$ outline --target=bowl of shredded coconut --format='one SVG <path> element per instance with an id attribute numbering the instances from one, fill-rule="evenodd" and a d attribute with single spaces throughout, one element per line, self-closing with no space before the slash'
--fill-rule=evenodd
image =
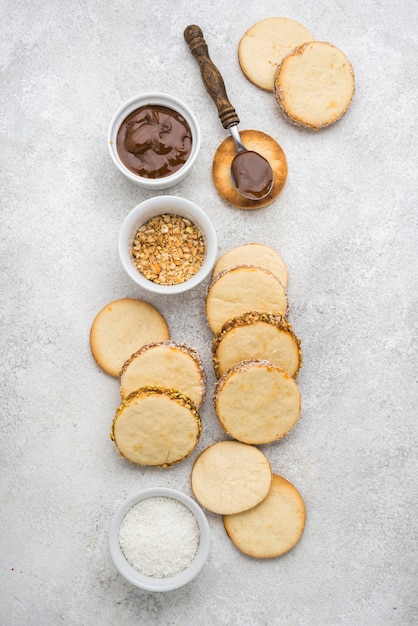
<path id="1" fill-rule="evenodd" d="M 109 530 L 108 540 L 110 553 L 113 563 L 122 576 L 132 584 L 145 590 L 159 592 L 172 590 L 187 584 L 198 575 L 208 558 L 210 546 L 210 531 L 207 519 L 202 509 L 192 498 L 181 492 L 170 488 L 158 487 L 146 489 L 134 494 L 121 503 L 113 515 Z"/>

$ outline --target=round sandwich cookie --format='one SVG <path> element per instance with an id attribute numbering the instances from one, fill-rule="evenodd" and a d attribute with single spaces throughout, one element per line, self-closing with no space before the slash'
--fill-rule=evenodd
<path id="1" fill-rule="evenodd" d="M 238 316 L 250 311 L 264 312 L 282 315 L 287 315 L 287 298 L 285 289 L 280 281 L 273 273 L 266 269 L 252 266 L 243 266 L 245 265 L 225 270 L 216 276 L 209 287 L 206 297 L 205 308 L 209 326 L 215 335 L 219 334 L 226 322 Z"/>
<path id="2" fill-rule="evenodd" d="M 269 461 L 261 451 L 253 446 L 235 441 L 221 441 L 206 448 L 197 458 L 193 466 L 191 474 L 191 487 L 196 498 L 206 509 L 219 514 L 231 514 L 246 510 L 256 505 L 265 498 L 270 488 L 272 477 L 272 473 Z"/>
<path id="3" fill-rule="evenodd" d="M 280 110 L 287 120 L 302 127 L 318 130 L 334 123 L 344 115 L 350 106 L 355 90 L 354 72 L 350 62 L 343 52 L 331 43 L 315 41 L 301 45 L 286 56 L 276 70 L 274 81 L 274 94 Z"/>
<path id="4" fill-rule="evenodd" d="M 99 311 L 94 320 L 90 332 L 90 345 L 92 354 L 99 367 L 112 376 L 118 377 L 122 367 L 126 360 L 143 345 L 155 341 L 164 341 L 170 338 L 169 330 L 165 319 L 155 307 L 145 301 L 129 298 L 123 298 L 109 303 Z"/>
<path id="5" fill-rule="evenodd" d="M 212 354 L 215 371 L 218 378 L 240 362 L 247 360 L 266 360 L 276 365 L 295 378 L 302 364 L 301 340 L 295 335 L 291 324 L 283 316 L 264 313 L 250 312 L 231 320 L 224 325 L 219 335 L 214 338 L 212 346 Z"/>
<path id="6" fill-rule="evenodd" d="M 111 438 L 114 442 L 121 455 L 133 463 L 143 466 L 159 466 L 168 467 L 183 460 L 191 454 L 198 442 L 201 432 L 201 420 L 197 409 L 190 399 L 176 392 L 157 388 L 142 388 L 130 395 L 118 408 L 112 423 Z"/>
<path id="7" fill-rule="evenodd" d="M 274 176 L 273 186 L 265 198 L 258 200 L 248 199 L 241 195 L 234 187 L 231 180 L 231 164 L 237 153 L 233 137 L 228 137 L 220 144 L 215 153 L 212 165 L 212 176 L 217 191 L 222 198 L 235 207 L 242 209 L 255 209 L 264 207 L 270 204 L 279 196 L 286 182 L 288 173 L 288 166 L 285 154 L 281 146 L 270 136 L 260 131 L 254 130 L 241 130 L 240 135 L 243 143 L 247 150 L 254 151 L 262 155 L 270 164 L 273 170 Z"/>
<path id="8" fill-rule="evenodd" d="M 221 426 L 228 435 L 234 439 L 246 443 L 256 445 L 271 443 L 285 437 L 298 421 L 301 411 L 301 395 L 297 384 L 293 378 L 280 368 L 265 360 L 248 360 L 240 363 L 227 371 L 216 383 L 213 398 L 215 411 Z"/>
<path id="9" fill-rule="evenodd" d="M 153 386 L 177 391 L 191 399 L 198 408 L 203 401 L 205 393 L 205 378 L 200 358 L 196 350 L 184 344 L 179 344 L 175 342 L 168 341 L 148 344 L 143 346 L 126 361 L 122 368 L 120 376 L 120 391 L 122 399 L 126 399 L 131 393 L 142 387 Z"/>
<path id="10" fill-rule="evenodd" d="M 307 28 L 293 19 L 281 17 L 270 17 L 259 21 L 246 31 L 239 43 L 238 50 L 238 59 L 244 75 L 254 84 L 260 88 L 270 92 L 273 92 L 274 76 L 275 70 L 284 57 L 292 50 L 303 43 L 313 41 L 313 36 Z"/>
<path id="11" fill-rule="evenodd" d="M 280 255 L 276 250 L 265 244 L 255 243 L 247 243 L 233 248 L 224 253 L 216 262 L 212 274 L 213 277 L 225 270 L 240 265 L 252 265 L 264 268 L 269 270 L 279 278 L 283 286 L 286 288 L 288 283 L 288 272 L 286 264 Z"/>
<path id="12" fill-rule="evenodd" d="M 270 490 L 261 503 L 249 510 L 236 514 L 223 516 L 224 527 L 230 539 L 239 550 L 245 554 L 254 558 L 263 559 L 279 557 L 292 549 L 300 540 L 305 527 L 306 517 L 305 505 L 301 495 L 294 485 L 279 475 L 273 474 Z"/>

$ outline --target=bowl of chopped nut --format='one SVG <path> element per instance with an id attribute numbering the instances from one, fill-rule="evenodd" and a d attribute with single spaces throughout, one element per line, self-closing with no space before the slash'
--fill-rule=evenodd
<path id="1" fill-rule="evenodd" d="M 129 277 L 139 286 L 146 290 L 161 294 L 177 294 L 190 290 L 202 282 L 212 270 L 217 256 L 217 236 L 213 224 L 202 208 L 190 201 L 178 196 L 163 195 L 150 198 L 135 206 L 127 215 L 120 230 L 118 245 L 121 262 Z"/>
<path id="2" fill-rule="evenodd" d="M 173 96 L 164 93 L 153 92 L 136 95 L 123 103 L 115 113 L 110 123 L 108 131 L 108 148 L 113 162 L 121 173 L 133 183 L 147 190 L 162 190 L 176 185 L 189 173 L 199 153 L 201 137 L 199 124 L 192 110 L 184 102 Z"/>

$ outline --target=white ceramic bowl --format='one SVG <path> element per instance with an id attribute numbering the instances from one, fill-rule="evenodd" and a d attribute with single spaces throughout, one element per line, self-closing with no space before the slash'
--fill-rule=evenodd
<path id="1" fill-rule="evenodd" d="M 190 290 L 204 280 L 212 270 L 217 256 L 217 236 L 213 225 L 205 212 L 198 206 L 189 200 L 176 196 L 162 195 L 147 199 L 132 209 L 126 217 L 120 230 L 118 245 L 120 258 L 123 266 L 129 277 L 139 286 L 151 292 L 168 295 L 180 293 Z M 149 280 L 135 267 L 132 251 L 133 240 L 138 228 L 153 217 L 164 213 L 172 213 L 189 219 L 202 233 L 206 250 L 204 261 L 198 272 L 185 282 L 175 285 L 160 285 Z"/>
<path id="2" fill-rule="evenodd" d="M 117 509 L 112 518 L 109 530 L 108 539 L 109 550 L 114 565 L 126 580 L 138 587 L 149 591 L 160 592 L 176 589 L 188 583 L 197 576 L 203 567 L 208 557 L 210 548 L 210 530 L 207 518 L 198 504 L 191 498 L 182 492 L 168 488 L 158 487 L 143 490 L 127 498 Z M 119 529 L 126 514 L 136 503 L 147 498 L 160 496 L 172 498 L 182 503 L 193 513 L 199 526 L 200 538 L 198 549 L 193 561 L 188 567 L 176 575 L 165 578 L 156 578 L 144 575 L 136 570 L 126 559 L 120 547 L 119 540 Z"/>
<path id="3" fill-rule="evenodd" d="M 185 178 L 190 171 L 194 164 L 199 152 L 201 140 L 200 128 L 193 112 L 186 104 L 175 97 L 167 94 L 155 92 L 151 92 L 135 96 L 130 99 L 121 105 L 114 115 L 110 123 L 108 131 L 108 146 L 112 160 L 120 172 L 126 176 L 130 181 L 143 188 L 149 190 L 158 190 L 167 189 L 175 185 Z M 190 128 L 192 136 L 192 148 L 189 157 L 183 166 L 179 170 L 168 176 L 153 179 L 139 176 L 131 171 L 124 165 L 119 156 L 116 143 L 117 135 L 119 129 L 122 123 L 128 115 L 138 108 L 148 105 L 158 105 L 167 107 L 174 110 L 182 115 L 187 122 Z"/>

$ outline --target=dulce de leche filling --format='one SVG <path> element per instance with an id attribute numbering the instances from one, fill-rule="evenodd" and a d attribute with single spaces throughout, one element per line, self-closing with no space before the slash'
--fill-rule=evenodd
<path id="1" fill-rule="evenodd" d="M 148 105 L 136 109 L 125 118 L 118 131 L 117 138 L 117 151 L 122 162 L 132 172 L 140 176 L 148 178 L 159 178 L 168 176 L 181 168 L 189 157 L 192 147 L 192 136 L 190 128 L 183 116 L 170 108 L 158 105 Z"/>

